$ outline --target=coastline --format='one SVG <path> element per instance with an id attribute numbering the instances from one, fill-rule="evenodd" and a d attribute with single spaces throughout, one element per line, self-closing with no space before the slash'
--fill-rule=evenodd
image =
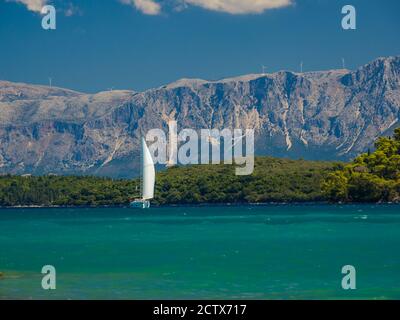
<path id="1" fill-rule="evenodd" d="M 356 205 L 361 206 L 365 205 L 366 206 L 400 206 L 400 202 L 358 202 L 334 203 L 326 201 L 314 202 L 274 202 L 252 203 L 211 203 L 189 204 L 168 204 L 158 205 L 154 204 L 150 207 L 155 208 L 192 207 L 202 208 L 200 207 L 235 207 L 252 206 L 256 207 L 271 206 L 306 206 L 321 205 L 330 207 L 333 206 L 352 206 Z M 51 205 L 25 205 L 19 205 L 17 206 L 0 206 L 0 210 L 13 209 L 100 209 L 98 208 L 104 209 L 111 208 L 109 209 L 118 208 L 130 208 L 129 205 L 109 205 L 87 206 L 79 206 L 73 205 L 69 206 Z"/>

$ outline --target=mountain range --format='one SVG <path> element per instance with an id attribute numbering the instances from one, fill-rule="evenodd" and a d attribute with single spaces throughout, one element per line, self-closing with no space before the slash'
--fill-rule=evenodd
<path id="1" fill-rule="evenodd" d="M 353 71 L 346 69 L 300 73 L 282 71 L 271 74 L 254 74 L 214 81 L 195 79 L 183 79 L 161 87 L 140 92 L 125 90 L 117 90 L 88 94 L 60 88 L 0 81 L 0 174 L 69 174 L 102 175 L 116 177 L 133 177 L 138 171 L 140 138 L 150 129 L 159 128 L 168 132 L 168 120 L 177 120 L 178 129 L 229 128 L 255 129 L 255 147 L 257 155 L 322 160 L 349 160 L 370 148 L 377 137 L 390 134 L 399 125 L 400 109 L 400 56 L 377 59 Z"/>

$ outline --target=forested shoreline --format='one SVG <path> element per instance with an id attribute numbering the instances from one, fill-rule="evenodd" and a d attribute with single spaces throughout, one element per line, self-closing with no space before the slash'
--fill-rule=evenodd
<path id="1" fill-rule="evenodd" d="M 255 161 L 255 169 L 253 174 L 248 176 L 235 176 L 235 166 L 227 165 L 200 165 L 184 167 L 174 167 L 157 173 L 155 197 L 152 203 L 156 205 L 183 204 L 221 203 L 307 202 L 323 201 L 320 186 L 323 178 L 342 165 L 336 163 L 281 159 L 265 157 L 257 157 Z M 121 206 L 129 204 L 129 200 L 140 195 L 139 180 L 116 180 L 107 178 L 70 176 L 15 176 L 7 175 L 0 177 L 0 206 L 4 207 L 17 206 Z"/>
<path id="2" fill-rule="evenodd" d="M 247 176 L 235 176 L 235 166 L 227 165 L 200 165 L 170 168 L 157 173 L 155 197 L 152 203 L 156 205 L 193 205 L 206 204 L 285 203 L 323 202 L 342 203 L 359 203 L 400 202 L 400 129 L 396 129 L 393 137 L 383 137 L 376 140 L 375 151 L 362 154 L 350 163 L 280 159 L 268 157 L 256 157 L 254 174 Z M 0 207 L 35 206 L 124 206 L 129 204 L 129 199 L 140 196 L 139 180 L 115 180 L 111 178 L 71 176 L 17 176 L 5 175 L 0 177 Z"/>

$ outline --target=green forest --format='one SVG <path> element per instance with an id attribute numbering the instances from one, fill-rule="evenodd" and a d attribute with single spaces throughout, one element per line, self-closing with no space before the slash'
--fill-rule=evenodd
<path id="1" fill-rule="evenodd" d="M 255 161 L 255 169 L 253 174 L 249 176 L 235 176 L 235 166 L 229 165 L 201 165 L 171 168 L 157 173 L 155 199 L 151 202 L 159 205 L 172 204 L 233 203 L 290 202 L 306 202 L 323 200 L 321 192 L 321 183 L 328 174 L 340 168 L 340 164 L 325 162 L 318 162 L 299 160 L 278 159 L 266 157 L 258 157 Z M 128 205 L 130 198 L 139 197 L 139 180 L 117 180 L 95 177 L 59 176 L 7 176 L 0 176 L 0 206 L 107 206 Z"/>
<path id="2" fill-rule="evenodd" d="M 323 196 L 328 200 L 332 202 L 400 202 L 400 128 L 395 130 L 393 137 L 382 137 L 377 140 L 375 144 L 375 151 L 366 153 L 359 156 L 351 163 L 346 165 L 341 169 L 329 174 L 323 183 L 322 188 Z"/>
<path id="3" fill-rule="evenodd" d="M 235 176 L 235 166 L 227 165 L 203 165 L 187 167 L 175 167 L 159 174 L 157 178 L 157 195 L 156 199 L 159 204 L 183 203 L 187 204 L 208 203 L 255 203 L 278 202 L 311 202 L 323 200 L 321 190 L 321 183 L 328 174 L 343 167 L 338 163 L 282 159 L 266 157 L 257 157 L 255 161 L 255 168 L 252 175 L 244 176 Z"/>
<path id="4" fill-rule="evenodd" d="M 151 202 L 156 205 L 179 204 L 223 203 L 312 202 L 322 201 L 339 202 L 400 202 L 400 127 L 392 137 L 383 137 L 376 140 L 375 151 L 362 154 L 350 163 L 280 159 L 268 157 L 256 157 L 254 174 L 247 176 L 235 176 L 235 165 L 200 165 L 181 167 L 174 167 L 157 173 L 155 199 Z M 139 196 L 139 180 L 116 180 L 108 178 L 69 176 L 17 176 L 5 175 L 0 177 L 0 206 L 121 206 L 130 204 L 128 200 Z"/>

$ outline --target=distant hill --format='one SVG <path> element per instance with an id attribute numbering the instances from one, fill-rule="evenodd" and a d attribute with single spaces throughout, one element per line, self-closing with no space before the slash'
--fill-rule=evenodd
<path id="1" fill-rule="evenodd" d="M 400 103 L 400 56 L 378 59 L 354 71 L 341 70 L 301 73 L 283 71 L 272 74 L 257 74 L 214 81 L 195 79 L 183 79 L 171 84 L 144 92 L 122 91 L 109 91 L 96 94 L 86 94 L 60 88 L 13 83 L 0 81 L 0 173 L 21 174 L 25 173 L 46 174 L 102 175 L 116 177 L 131 177 L 138 173 L 139 138 L 152 128 L 167 129 L 168 120 L 177 120 L 179 128 L 254 128 L 256 132 L 256 154 L 261 155 L 319 160 L 349 160 L 372 147 L 375 138 L 392 133 L 399 125 Z"/>

